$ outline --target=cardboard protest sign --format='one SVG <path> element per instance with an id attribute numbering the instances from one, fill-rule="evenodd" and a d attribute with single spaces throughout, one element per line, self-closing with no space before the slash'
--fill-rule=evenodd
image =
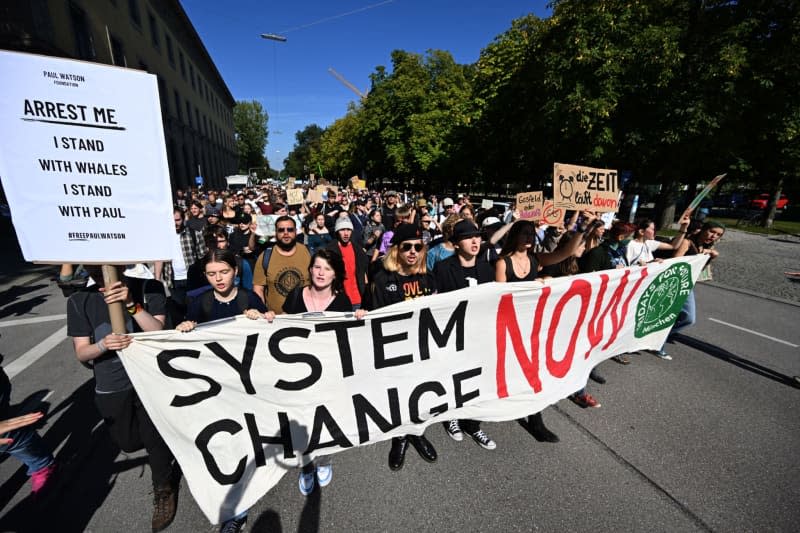
<path id="1" fill-rule="evenodd" d="M 276 215 L 258 215 L 256 218 L 257 228 L 255 231 L 256 235 L 267 237 L 271 237 L 275 235 L 275 221 L 277 217 Z"/>
<path id="2" fill-rule="evenodd" d="M 358 180 L 356 184 L 355 183 L 355 188 L 359 190 L 365 190 L 367 189 L 366 180 Z"/>
<path id="3" fill-rule="evenodd" d="M 287 179 L 287 183 L 286 186 L 287 190 L 290 189 L 294 188 L 295 184 L 295 179 L 294 177 L 290 177 Z"/>
<path id="4" fill-rule="evenodd" d="M 491 209 L 494 205 L 494 203 L 492 199 L 483 199 L 481 203 L 481 208 L 486 210 Z"/>
<path id="5" fill-rule="evenodd" d="M 296 188 L 287 190 L 287 203 L 290 205 L 295 205 L 302 204 L 304 200 L 303 195 L 303 190 Z"/>
<path id="6" fill-rule="evenodd" d="M 548 199 L 543 202 L 542 215 L 540 222 L 543 224 L 558 226 L 562 225 L 564 222 L 566 211 L 565 209 L 555 207 L 553 200 Z"/>
<path id="7" fill-rule="evenodd" d="M 314 189 L 308 189 L 306 197 L 308 202 L 315 203 L 320 203 L 324 202 L 321 192 L 316 188 Z"/>
<path id="8" fill-rule="evenodd" d="M 687 210 L 694 210 L 710 192 L 727 174 L 723 174 L 715 177 L 693 200 L 688 207 Z"/>
<path id="9" fill-rule="evenodd" d="M 620 190 L 617 170 L 607 169 L 601 169 L 567 164 L 555 163 L 553 176 L 554 202 L 555 207 L 568 210 L 600 212 L 618 212 Z"/>
<path id="10" fill-rule="evenodd" d="M 169 175 L 156 76 L 137 70 L 112 67 L 100 64 L 13 52 L 0 51 L 0 74 L 5 81 L 0 103 L 0 174 L 24 257 L 28 261 L 58 263 L 131 263 L 172 259 L 174 233 Z"/>
<path id="11" fill-rule="evenodd" d="M 212 522 L 223 521 L 251 507 L 288 472 L 319 457 L 409 434 L 420 434 L 427 425 L 462 418 L 490 421 L 512 420 L 536 413 L 583 387 L 593 366 L 617 354 L 645 349 L 658 349 L 665 340 L 708 257 L 699 254 L 646 265 L 558 278 L 548 282 L 491 283 L 403 302 L 370 312 L 362 322 L 348 314 L 326 312 L 324 316 L 280 315 L 271 323 L 243 318 L 213 323 L 185 334 L 174 330 L 133 335 L 133 343 L 121 353 L 122 362 L 147 412 L 178 461 L 198 505 Z"/>
<path id="12" fill-rule="evenodd" d="M 537 221 L 541 219 L 542 215 L 542 209 L 544 200 L 543 191 L 527 191 L 522 193 L 517 193 L 515 202 L 517 209 L 520 215 L 520 220 L 530 220 Z"/>

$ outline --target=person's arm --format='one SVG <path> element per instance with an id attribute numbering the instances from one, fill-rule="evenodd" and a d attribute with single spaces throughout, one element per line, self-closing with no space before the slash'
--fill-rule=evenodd
<path id="1" fill-rule="evenodd" d="M 495 282 L 507 282 L 506 270 L 506 266 L 504 258 L 500 256 L 495 264 Z"/>
<path id="2" fill-rule="evenodd" d="M 658 250 L 678 250 L 683 243 L 685 238 L 690 221 L 690 211 L 685 211 L 680 220 L 680 229 L 678 234 L 672 239 L 670 243 L 659 243 Z"/>
<path id="3" fill-rule="evenodd" d="M 582 224 L 572 236 L 566 246 L 559 250 L 548 253 L 542 253 L 536 255 L 540 266 L 549 266 L 560 262 L 574 254 L 581 243 L 588 225 L 595 219 L 594 215 L 584 211 L 584 220 Z"/>
<path id="4" fill-rule="evenodd" d="M 161 281 L 162 279 L 164 262 L 162 261 L 156 261 L 154 264 L 154 278 L 157 280 Z"/>
<path id="5" fill-rule="evenodd" d="M 673 257 L 681 257 L 685 256 L 688 251 L 690 246 L 690 242 L 688 239 L 684 239 L 674 253 Z"/>
<path id="6" fill-rule="evenodd" d="M 40 420 L 45 415 L 41 412 L 33 412 L 35 413 L 30 413 L 20 416 L 0 421 L 0 434 L 4 434 L 17 429 L 28 426 Z M 11 444 L 14 442 L 13 438 L 0 438 L 0 445 L 6 445 Z"/>
<path id="7" fill-rule="evenodd" d="M 258 285 L 254 284 L 253 287 L 253 291 L 261 300 L 263 302 L 266 304 L 266 293 L 265 288 L 267 288 L 263 285 Z"/>
<path id="8" fill-rule="evenodd" d="M 489 240 L 490 244 L 494 245 L 498 242 L 505 236 L 512 226 L 515 221 L 513 219 L 507 223 L 502 226 L 493 234 Z"/>
<path id="9" fill-rule="evenodd" d="M 109 351 L 115 351 L 125 349 L 131 344 L 133 338 L 128 335 L 111 333 L 96 343 L 91 343 L 90 337 L 73 337 L 73 346 L 78 360 L 83 363 L 91 361 L 101 356 Z"/>

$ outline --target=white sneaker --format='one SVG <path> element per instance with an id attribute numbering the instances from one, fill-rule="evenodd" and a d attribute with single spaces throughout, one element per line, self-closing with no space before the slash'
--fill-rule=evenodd
<path id="1" fill-rule="evenodd" d="M 496 442 L 491 439 L 483 430 L 479 430 L 471 435 L 474 440 L 481 446 L 485 449 L 490 450 L 494 450 L 496 447 Z"/>
<path id="2" fill-rule="evenodd" d="M 450 420 L 449 423 L 445 424 L 446 430 L 448 435 L 454 440 L 458 442 L 463 441 L 463 433 L 460 427 L 458 420 Z"/>
<path id="3" fill-rule="evenodd" d="M 300 492 L 305 496 L 309 495 L 313 492 L 315 484 L 315 480 L 316 476 L 314 472 L 308 473 L 300 472 L 298 483 Z"/>
<path id="4" fill-rule="evenodd" d="M 320 487 L 324 487 L 331 483 L 332 477 L 332 465 L 321 465 L 316 467 L 316 476 Z"/>

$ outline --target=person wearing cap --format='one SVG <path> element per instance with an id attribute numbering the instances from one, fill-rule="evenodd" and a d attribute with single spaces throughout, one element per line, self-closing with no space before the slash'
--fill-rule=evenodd
<path id="1" fill-rule="evenodd" d="M 206 207 L 206 220 L 207 226 L 223 226 L 220 222 L 220 214 L 219 210 L 215 207 Z"/>
<path id="2" fill-rule="evenodd" d="M 398 206 L 398 192 L 391 190 L 385 193 L 384 196 L 385 201 L 381 209 L 383 223 L 386 228 L 393 228 L 395 225 L 395 213 Z"/>
<path id="3" fill-rule="evenodd" d="M 353 243 L 353 225 L 349 216 L 341 216 L 335 222 L 335 234 L 336 240 L 330 242 L 325 248 L 340 256 L 344 262 L 345 274 L 343 281 L 344 290 L 352 305 L 354 311 L 362 307 L 363 297 L 366 291 L 367 277 L 367 270 L 369 263 L 369 259 L 361 247 Z"/>
<path id="4" fill-rule="evenodd" d="M 451 240 L 455 248 L 455 254 L 437 263 L 434 270 L 434 275 L 436 286 L 439 292 L 447 292 L 474 286 L 484 283 L 494 281 L 494 271 L 492 266 L 481 252 L 481 233 L 477 226 L 470 220 L 462 219 L 454 225 Z M 494 451 L 496 444 L 480 427 L 480 421 L 466 419 L 460 420 L 454 419 L 444 423 L 444 427 L 451 438 L 456 441 L 462 441 L 464 432 L 471 436 L 475 442 L 485 449 Z"/>
<path id="5" fill-rule="evenodd" d="M 407 300 L 415 299 L 435 293 L 436 289 L 434 278 L 427 269 L 425 256 L 426 250 L 419 227 L 408 223 L 403 223 L 395 228 L 390 247 L 382 261 L 383 268 L 376 273 L 370 286 L 370 309 L 376 309 Z M 388 460 L 389 468 L 396 471 L 403 467 L 407 448 L 410 443 L 423 459 L 429 462 L 436 462 L 437 456 L 434 446 L 422 435 L 406 435 L 393 438 Z"/>
<path id="6" fill-rule="evenodd" d="M 442 213 L 438 215 L 437 220 L 438 223 L 441 224 L 452 214 L 456 213 L 453 202 L 452 198 L 447 197 L 442 200 Z"/>

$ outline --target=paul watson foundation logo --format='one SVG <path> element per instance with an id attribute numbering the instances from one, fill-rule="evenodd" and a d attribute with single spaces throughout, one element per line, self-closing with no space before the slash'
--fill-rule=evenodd
<path id="1" fill-rule="evenodd" d="M 654 332 L 670 328 L 675 322 L 682 307 L 693 287 L 690 264 L 686 263 L 679 263 L 672 266 L 657 276 L 647 288 L 638 303 L 636 313 L 635 338 L 642 338 Z"/>

